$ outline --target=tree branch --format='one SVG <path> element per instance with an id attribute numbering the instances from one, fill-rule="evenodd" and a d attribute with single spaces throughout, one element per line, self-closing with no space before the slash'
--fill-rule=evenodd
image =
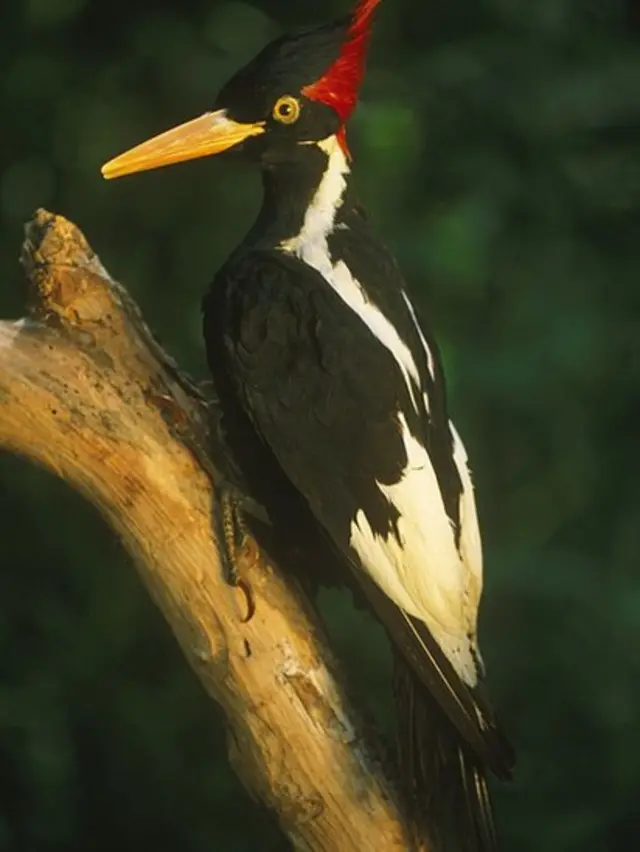
<path id="1" fill-rule="evenodd" d="M 408 833 L 399 816 L 394 791 L 340 683 L 339 674 L 313 612 L 294 582 L 270 566 L 253 541 L 244 550 L 241 574 L 251 589 L 256 611 L 249 617 L 246 593 L 230 587 L 223 578 L 211 521 L 215 471 L 204 452 L 194 455 L 179 437 L 187 435 L 192 446 L 205 446 L 207 408 L 201 395 L 153 340 L 130 296 L 109 277 L 78 228 L 64 219 L 41 210 L 27 227 L 23 258 L 31 294 L 29 319 L 0 323 L 0 447 L 28 457 L 59 475 L 94 503 L 123 540 L 154 600 L 163 612 L 190 663 L 210 696 L 222 706 L 228 723 L 230 760 L 248 789 L 277 812 L 283 829 L 296 849 L 353 852 L 409 849 Z M 180 417 L 168 416 L 163 401 Z"/>

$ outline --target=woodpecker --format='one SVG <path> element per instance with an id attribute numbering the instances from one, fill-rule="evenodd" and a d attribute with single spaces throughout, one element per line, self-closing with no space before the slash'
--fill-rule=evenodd
<path id="1" fill-rule="evenodd" d="M 262 206 L 253 227 L 217 273 L 203 304 L 203 327 L 209 365 L 227 424 L 228 440 L 254 496 L 283 524 L 307 518 L 328 538 L 346 572 L 351 572 L 387 631 L 393 647 L 401 761 L 419 821 L 430 827 L 436 848 L 494 852 L 496 841 L 487 781 L 490 770 L 502 780 L 511 777 L 514 753 L 489 704 L 476 634 L 482 583 L 482 550 L 473 487 L 464 445 L 449 417 L 441 357 L 429 327 L 421 321 L 397 263 L 380 240 L 355 191 L 345 126 L 354 110 L 364 74 L 373 13 L 380 0 L 360 0 L 350 13 L 327 25 L 281 37 L 269 44 L 221 89 L 211 111 L 135 147 L 104 165 L 103 176 L 110 178 L 204 156 L 234 151 L 260 167 L 264 189 Z"/>

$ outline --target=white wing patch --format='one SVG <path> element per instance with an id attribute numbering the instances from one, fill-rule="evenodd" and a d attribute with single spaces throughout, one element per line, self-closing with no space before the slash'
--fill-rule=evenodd
<path id="1" fill-rule="evenodd" d="M 450 428 L 453 441 L 453 456 L 462 484 L 462 490 L 459 509 L 460 513 L 460 551 L 461 557 L 467 569 L 467 588 L 465 597 L 470 616 L 473 620 L 475 635 L 475 625 L 482 588 L 483 578 L 483 562 L 482 545 L 472 482 L 465 448 L 455 426 L 450 421 Z"/>
<path id="2" fill-rule="evenodd" d="M 367 571 L 384 593 L 406 612 L 424 622 L 462 679 L 472 687 L 477 681 L 477 671 L 470 634 L 475 633 L 476 612 L 468 611 L 469 570 L 456 547 L 454 531 L 445 509 L 437 479 L 427 451 L 410 433 L 404 415 L 399 413 L 398 420 L 408 458 L 407 465 L 399 482 L 391 486 L 378 484 L 381 491 L 399 513 L 398 527 L 399 541 L 393 533 L 387 537 L 375 534 L 364 512 L 360 509 L 352 525 L 350 543 Z"/>
<path id="3" fill-rule="evenodd" d="M 302 228 L 299 234 L 282 242 L 280 248 L 297 256 L 320 273 L 350 309 L 354 311 L 392 355 L 399 366 L 414 406 L 419 413 L 417 394 L 421 385 L 419 371 L 409 347 L 403 342 L 392 324 L 376 306 L 368 300 L 365 292 L 343 261 L 332 263 L 328 245 L 328 236 L 333 231 L 336 214 L 340 206 L 346 186 L 346 175 L 350 172 L 347 160 L 335 136 L 318 143 L 329 156 L 329 164 L 307 211 Z"/>

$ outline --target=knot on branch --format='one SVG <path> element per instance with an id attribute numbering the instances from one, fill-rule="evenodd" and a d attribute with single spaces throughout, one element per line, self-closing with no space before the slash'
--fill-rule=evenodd
<path id="1" fill-rule="evenodd" d="M 89 326 L 96 323 L 107 329 L 111 328 L 114 310 L 118 306 L 115 302 L 116 289 L 103 286 L 111 279 L 79 228 L 61 216 L 39 209 L 25 229 L 25 239 L 21 259 L 30 287 L 29 310 L 33 317 L 50 321 L 56 317 L 63 326 L 78 327 L 82 325 Z"/>

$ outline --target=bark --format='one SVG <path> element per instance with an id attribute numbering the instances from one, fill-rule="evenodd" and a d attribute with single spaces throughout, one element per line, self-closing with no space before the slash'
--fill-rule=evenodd
<path id="1" fill-rule="evenodd" d="M 40 210 L 27 228 L 23 256 L 29 290 L 28 318 L 14 322 L 0 321 L 0 448 L 20 454 L 49 469 L 79 490 L 98 508 L 124 542 L 153 599 L 162 610 L 186 657 L 212 699 L 222 706 L 228 726 L 229 758 L 249 791 L 277 812 L 282 828 L 296 850 L 355 852 L 410 849 L 393 785 L 384 772 L 377 749 L 345 695 L 344 684 L 313 611 L 294 581 L 268 562 L 252 539 L 244 546 L 241 561 L 242 588 L 231 588 L 223 577 L 212 521 L 218 447 L 207 434 L 208 402 L 151 337 L 132 298 L 108 274 L 79 230 L 65 219 Z"/>

